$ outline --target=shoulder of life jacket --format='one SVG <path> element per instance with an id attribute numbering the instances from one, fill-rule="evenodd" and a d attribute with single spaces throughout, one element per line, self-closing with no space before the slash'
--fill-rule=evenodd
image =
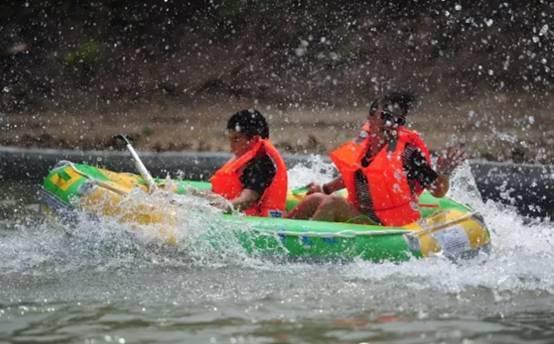
<path id="1" fill-rule="evenodd" d="M 368 142 L 357 143 L 352 141 L 341 146 L 330 154 L 331 158 L 341 173 L 345 186 L 348 190 L 348 201 L 359 209 L 360 205 L 357 197 L 355 177 L 356 171 L 361 170 L 367 180 L 368 190 L 371 201 L 371 207 L 383 225 L 403 225 L 417 220 L 420 216 L 419 212 L 415 207 L 416 197 L 411 190 L 403 167 L 402 154 L 407 144 L 413 144 L 420 148 L 425 154 L 429 152 L 418 134 L 403 127 L 399 132 L 398 142 L 393 152 L 389 152 L 385 146 L 367 167 L 362 167 L 360 161 L 366 150 Z"/>
<path id="2" fill-rule="evenodd" d="M 231 159 L 219 169 L 218 169 L 210 180 L 212 187 L 212 191 L 221 195 L 227 199 L 232 200 L 239 196 L 243 190 L 243 186 L 240 177 L 243 169 L 249 162 L 261 153 L 267 154 L 274 163 L 276 168 L 276 173 L 271 183 L 266 189 L 256 204 L 244 211 L 245 214 L 255 216 L 263 216 L 282 217 L 285 209 L 287 190 L 288 184 L 286 166 L 280 154 L 267 138 L 266 140 L 261 140 L 248 151 L 239 157 Z"/>
<path id="3" fill-rule="evenodd" d="M 421 137 L 418 132 L 411 130 L 408 129 L 404 127 L 401 127 L 399 131 L 399 135 L 401 135 L 405 136 L 405 141 L 410 144 L 413 145 L 419 149 L 422 153 L 429 164 L 431 163 L 430 154 L 429 150 L 424 141 Z"/>

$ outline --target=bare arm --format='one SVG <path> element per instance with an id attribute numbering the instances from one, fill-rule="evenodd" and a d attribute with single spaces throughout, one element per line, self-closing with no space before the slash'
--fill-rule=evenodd
<path id="1" fill-rule="evenodd" d="M 261 195 L 257 192 L 253 190 L 249 189 L 244 189 L 239 196 L 234 199 L 230 202 L 234 209 L 236 209 L 240 211 L 242 211 L 251 207 L 254 203 L 258 201 Z"/>
<path id="2" fill-rule="evenodd" d="M 237 197 L 229 201 L 219 195 L 210 203 L 213 206 L 222 210 L 226 213 L 230 213 L 234 210 L 242 211 L 251 207 L 254 203 L 258 201 L 260 197 L 259 193 L 250 189 L 244 189 Z"/>
<path id="3" fill-rule="evenodd" d="M 343 180 L 341 176 L 339 176 L 334 179 L 322 185 L 314 183 L 309 183 L 308 188 L 307 195 L 314 193 L 321 193 L 330 194 L 334 192 L 343 188 L 344 188 L 344 184 Z"/>
<path id="4" fill-rule="evenodd" d="M 438 198 L 443 197 L 445 196 L 449 189 L 449 176 L 445 175 L 438 175 L 437 179 L 430 185 L 428 189 L 433 196 Z"/>
<path id="5" fill-rule="evenodd" d="M 191 187 L 186 189 L 185 194 L 210 199 L 210 197 L 215 197 L 216 194 L 209 190 L 199 190 Z"/>
<path id="6" fill-rule="evenodd" d="M 339 176 L 327 183 L 322 185 L 322 191 L 327 194 L 330 194 L 341 189 L 345 187 L 344 182 L 341 176 Z"/>

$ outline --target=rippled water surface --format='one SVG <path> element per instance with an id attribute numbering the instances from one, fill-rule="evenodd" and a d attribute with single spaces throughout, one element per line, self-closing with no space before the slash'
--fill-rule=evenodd
<path id="1" fill-rule="evenodd" d="M 230 237 L 225 246 L 216 248 L 186 239 L 206 230 L 220 230 L 224 236 L 226 228 L 208 213 L 204 218 L 194 218 L 182 224 L 182 240 L 175 250 L 138 241 L 129 236 L 123 226 L 106 220 L 99 223 L 81 219 L 77 228 L 71 229 L 55 221 L 48 220 L 40 211 L 36 200 L 38 185 L 0 181 L 0 343 L 346 343 L 516 343 L 521 342 L 550 343 L 554 341 L 554 237 L 551 223 L 525 220 L 510 210 L 492 203 L 483 204 L 473 190 L 468 170 L 461 170 L 455 179 L 451 195 L 479 210 L 492 230 L 493 249 L 490 255 L 455 264 L 441 257 L 398 264 L 375 264 L 358 261 L 347 263 L 316 263 L 278 262 L 246 255 Z M 310 172 L 298 167 L 291 172 L 292 184 L 301 185 L 309 180 Z"/>

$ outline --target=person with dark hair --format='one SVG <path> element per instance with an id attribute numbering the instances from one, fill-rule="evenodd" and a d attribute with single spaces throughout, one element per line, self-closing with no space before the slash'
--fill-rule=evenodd
<path id="1" fill-rule="evenodd" d="M 230 160 L 217 170 L 210 180 L 213 192 L 224 197 L 229 202 L 217 204 L 226 210 L 238 209 L 248 215 L 259 216 L 282 217 L 285 209 L 287 190 L 287 173 L 285 164 L 280 154 L 269 140 L 269 127 L 263 115 L 258 110 L 242 110 L 232 115 L 227 124 L 227 133 L 231 150 L 234 155 Z"/>
<path id="2" fill-rule="evenodd" d="M 456 167 L 465 160 L 465 152 L 460 148 L 449 148 L 447 154 L 438 158 L 436 170 L 432 168 L 428 149 L 418 133 L 405 127 L 407 114 L 415 101 L 415 96 L 406 92 L 390 92 L 375 100 L 370 106 L 367 121 L 356 139 L 343 145 L 331 152 L 330 156 L 341 175 L 324 185 L 310 184 L 307 197 L 288 214 L 289 218 L 344 222 L 351 222 L 392 226 L 401 226 L 418 220 L 420 216 L 417 206 L 418 197 L 426 188 L 436 197 L 443 197 L 449 189 L 449 176 Z M 349 193 L 346 199 L 332 193 L 345 187 Z"/>

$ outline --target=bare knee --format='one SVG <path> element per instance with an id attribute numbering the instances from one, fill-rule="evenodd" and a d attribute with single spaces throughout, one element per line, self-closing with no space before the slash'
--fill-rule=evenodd
<path id="1" fill-rule="evenodd" d="M 324 207 L 326 208 L 331 207 L 333 208 L 346 202 L 345 198 L 342 197 L 337 195 L 323 195 L 326 197 L 322 198 L 322 199 L 320 203 L 320 207 Z"/>
<path id="2" fill-rule="evenodd" d="M 304 199 L 303 203 L 304 202 L 309 202 L 320 203 L 324 201 L 325 199 L 329 197 L 330 196 L 322 193 L 314 193 L 309 195 Z"/>
<path id="3" fill-rule="evenodd" d="M 345 221 L 351 217 L 356 211 L 348 202 L 345 198 L 335 195 L 330 195 L 322 200 L 313 217 L 312 218 L 313 220 L 332 221 Z"/>
<path id="4" fill-rule="evenodd" d="M 311 217 L 324 201 L 329 196 L 322 193 L 315 193 L 309 195 L 300 202 L 286 217 L 288 218 L 303 219 L 307 219 Z"/>
<path id="5" fill-rule="evenodd" d="M 326 201 L 330 196 L 322 193 L 314 193 L 309 195 L 299 204 L 299 205 L 303 204 L 304 206 L 309 207 L 315 209 L 321 206 L 321 204 L 325 203 Z"/>

